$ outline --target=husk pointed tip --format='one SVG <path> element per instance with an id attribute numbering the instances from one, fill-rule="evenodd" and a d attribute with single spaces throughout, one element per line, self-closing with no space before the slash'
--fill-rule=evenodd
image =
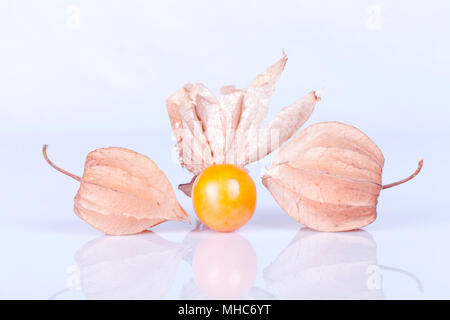
<path id="1" fill-rule="evenodd" d="M 179 203 L 178 205 L 178 209 L 176 213 L 177 218 L 178 218 L 177 220 L 181 221 L 185 221 L 191 224 L 191 221 L 190 216 Z"/>
<path id="2" fill-rule="evenodd" d="M 323 85 L 320 89 L 316 90 L 313 91 L 314 94 L 317 101 L 320 102 L 322 99 L 324 93 L 326 89 L 325 85 L 324 87 Z"/>
<path id="3" fill-rule="evenodd" d="M 288 60 L 288 57 L 284 49 L 282 49 L 282 55 L 283 55 L 282 59 L 286 61 Z"/>
<path id="4" fill-rule="evenodd" d="M 190 215 L 185 212 L 185 215 L 183 217 L 182 216 L 180 220 L 186 222 L 190 225 L 192 225 L 192 220 Z"/>

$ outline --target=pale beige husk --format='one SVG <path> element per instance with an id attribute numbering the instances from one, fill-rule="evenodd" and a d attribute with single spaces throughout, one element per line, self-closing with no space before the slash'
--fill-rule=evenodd
<path id="1" fill-rule="evenodd" d="M 313 229 L 321 231 L 343 231 L 357 229 L 367 225 L 376 219 L 376 208 L 379 194 L 382 188 L 382 171 L 384 164 L 384 158 L 382 153 L 376 145 L 362 132 L 354 127 L 337 122 L 325 122 L 312 125 L 304 130 L 296 136 L 277 153 L 270 168 L 262 179 L 263 183 L 268 189 L 282 209 L 297 221 Z"/>
<path id="2" fill-rule="evenodd" d="M 113 147 L 98 149 L 89 153 L 87 157 L 83 176 L 79 177 L 55 165 L 48 157 L 46 151 L 48 145 L 44 145 L 43 154 L 46 161 L 55 169 L 80 182 L 80 187 L 74 199 L 74 210 L 76 215 L 98 230 L 110 235 L 120 235 L 135 234 L 168 220 L 189 220 L 188 215 L 177 201 L 173 188 L 164 174 L 150 158 L 128 149 Z"/>
<path id="3" fill-rule="evenodd" d="M 320 92 L 313 91 L 288 106 L 284 107 L 266 126 L 261 127 L 268 112 L 270 98 L 287 62 L 287 57 L 284 53 L 282 58 L 254 79 L 245 90 L 239 89 L 234 86 L 222 86 L 220 98 L 216 98 L 212 92 L 205 86 L 199 83 L 194 84 L 188 83 L 167 99 L 166 104 L 171 124 L 176 140 L 176 145 L 180 164 L 196 176 L 203 170 L 213 164 L 228 163 L 243 167 L 248 164 L 259 160 L 274 151 L 289 139 L 305 122 L 310 116 L 316 104 L 320 99 Z M 186 194 L 190 195 L 191 184 L 179 186 Z"/>
<path id="4" fill-rule="evenodd" d="M 123 148 L 110 147 L 96 150 L 87 155 L 84 172 L 78 192 L 75 197 L 74 208 L 76 214 L 91 225 L 107 234 L 114 235 L 133 234 L 138 233 L 167 220 L 187 220 L 187 214 L 177 201 L 172 186 L 164 174 L 151 159 L 133 151 Z"/>

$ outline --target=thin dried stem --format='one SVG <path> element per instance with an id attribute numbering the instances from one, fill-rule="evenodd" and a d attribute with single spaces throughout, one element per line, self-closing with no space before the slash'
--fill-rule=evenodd
<path id="1" fill-rule="evenodd" d="M 387 185 L 383 185 L 382 188 L 383 189 L 387 189 L 404 183 L 412 179 L 421 171 L 423 164 L 423 159 L 420 159 L 418 165 L 418 167 L 415 172 L 408 177 L 404 179 Z"/>
<path id="2" fill-rule="evenodd" d="M 81 179 L 80 177 L 73 174 L 57 166 L 48 158 L 47 153 L 47 149 L 48 145 L 46 144 L 45 144 L 42 151 L 43 153 L 43 155 L 48 164 L 57 170 L 66 175 L 78 181 L 82 180 Z"/>

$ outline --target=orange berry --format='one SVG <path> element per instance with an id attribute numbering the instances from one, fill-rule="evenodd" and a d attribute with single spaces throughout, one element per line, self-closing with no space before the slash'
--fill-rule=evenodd
<path id="1" fill-rule="evenodd" d="M 244 225 L 252 216 L 256 206 L 256 188 L 252 179 L 245 170 L 229 164 L 220 164 L 218 165 L 213 165 L 204 170 L 197 178 L 193 186 L 192 197 L 194 209 L 199 219 L 210 228 L 218 231 L 229 232 L 237 229 Z"/>

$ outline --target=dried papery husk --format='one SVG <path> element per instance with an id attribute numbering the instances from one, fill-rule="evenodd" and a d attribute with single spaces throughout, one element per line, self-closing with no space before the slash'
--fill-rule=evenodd
<path id="1" fill-rule="evenodd" d="M 325 122 L 312 125 L 300 133 L 284 146 L 280 150 L 274 158 L 272 165 L 262 179 L 263 183 L 268 189 L 282 209 L 297 221 L 313 229 L 323 231 L 344 231 L 356 229 L 366 226 L 375 220 L 377 215 L 376 208 L 379 194 L 381 190 L 403 183 L 413 178 L 421 169 L 424 160 L 419 160 L 419 168 L 409 177 L 396 183 L 382 186 L 382 171 L 384 164 L 384 158 L 382 153 L 373 141 L 357 128 L 338 122 Z"/>
<path id="2" fill-rule="evenodd" d="M 46 153 L 47 145 L 44 145 L 43 152 L 45 158 L 52 167 L 80 182 L 80 187 L 74 199 L 74 210 L 76 215 L 98 230 L 110 235 L 122 235 L 139 233 L 151 227 L 168 220 L 189 220 L 187 214 L 176 200 L 175 194 L 170 183 L 164 174 L 151 159 L 129 149 L 113 147 L 98 149 L 89 153 L 86 159 L 84 173 L 81 178 L 58 167 L 51 162 Z"/>
<path id="3" fill-rule="evenodd" d="M 261 159 L 275 150 L 288 140 L 304 123 L 310 116 L 316 104 L 320 99 L 320 92 L 313 91 L 281 110 L 267 126 L 261 128 L 268 111 L 270 98 L 287 62 L 287 56 L 283 53 L 283 57 L 265 71 L 257 76 L 244 91 L 233 86 L 222 86 L 220 99 L 216 98 L 207 87 L 202 84 L 186 84 L 174 94 L 166 100 L 166 104 L 171 124 L 176 140 L 176 145 L 180 164 L 188 170 L 195 176 L 211 165 L 226 163 L 233 164 L 241 167 Z M 188 182 L 178 187 L 190 197 L 191 187 Z"/>
<path id="4" fill-rule="evenodd" d="M 224 157 L 224 163 L 232 163 L 234 160 L 232 149 L 237 127 L 241 116 L 242 108 L 242 102 L 245 94 L 245 90 L 238 89 L 234 86 L 223 86 L 221 89 L 221 96 L 220 100 L 221 112 L 225 115 L 222 123 L 224 128 L 223 133 L 225 138 Z"/>

